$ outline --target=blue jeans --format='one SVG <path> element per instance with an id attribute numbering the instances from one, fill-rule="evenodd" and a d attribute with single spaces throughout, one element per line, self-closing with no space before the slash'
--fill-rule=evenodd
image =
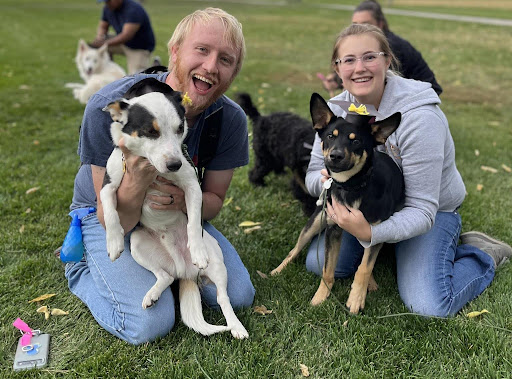
<path id="1" fill-rule="evenodd" d="M 84 246 L 84 259 L 78 263 L 66 265 L 65 273 L 70 290 L 85 303 L 98 323 L 110 333 L 132 344 L 140 344 L 168 334 L 175 324 L 175 302 L 171 289 L 167 288 L 156 303 L 150 308 L 142 309 L 142 301 L 146 293 L 156 281 L 154 274 L 141 266 L 132 258 L 129 248 L 129 234 L 125 238 L 125 250 L 115 262 L 111 262 L 106 251 L 105 230 L 96 217 L 96 212 L 82 218 L 82 230 Z M 228 294 L 233 308 L 248 307 L 252 304 L 255 292 L 248 273 L 236 251 L 226 238 L 206 221 L 203 228 L 218 241 L 222 251 L 228 274 Z M 210 307 L 218 308 L 215 284 L 206 284 L 201 289 L 203 302 Z"/>
<path id="2" fill-rule="evenodd" d="M 395 244 L 398 289 L 402 300 L 410 311 L 424 315 L 446 317 L 456 314 L 463 306 L 483 292 L 493 279 L 495 270 L 493 259 L 486 253 L 470 245 L 458 245 L 459 236 L 461 229 L 461 218 L 458 212 L 438 212 L 432 229 L 424 234 Z M 355 237 L 343 231 L 340 253 L 334 277 L 343 278 L 352 276 L 360 264 L 364 250 Z M 311 243 L 306 260 L 306 266 L 309 271 L 321 275 L 324 261 L 324 234 L 321 234 L 319 247 L 317 236 Z"/>

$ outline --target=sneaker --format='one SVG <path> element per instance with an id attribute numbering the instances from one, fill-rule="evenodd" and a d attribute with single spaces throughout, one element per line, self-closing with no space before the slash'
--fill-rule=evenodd
<path id="1" fill-rule="evenodd" d="M 512 255 L 512 247 L 502 241 L 496 240 L 490 237 L 483 233 L 475 231 L 472 231 L 461 234 L 460 236 L 462 244 L 468 244 L 478 248 L 486 253 L 492 257 L 494 261 L 495 268 L 496 268 L 507 262 Z"/>

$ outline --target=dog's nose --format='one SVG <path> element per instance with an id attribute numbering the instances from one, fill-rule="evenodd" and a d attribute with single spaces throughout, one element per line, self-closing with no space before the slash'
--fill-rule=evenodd
<path id="1" fill-rule="evenodd" d="M 171 172 L 175 172 L 179 170 L 181 168 L 182 164 L 181 160 L 177 159 L 175 159 L 168 161 L 166 164 L 167 169 Z"/>
<path id="2" fill-rule="evenodd" d="M 333 150 L 329 155 L 329 159 L 334 162 L 338 162 L 343 160 L 345 156 L 342 151 L 337 150 Z"/>

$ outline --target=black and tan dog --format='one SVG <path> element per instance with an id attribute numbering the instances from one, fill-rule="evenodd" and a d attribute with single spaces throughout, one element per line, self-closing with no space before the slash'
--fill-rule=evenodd
<path id="1" fill-rule="evenodd" d="M 265 186 L 265 176 L 272 172 L 279 174 L 284 173 L 287 166 L 293 174 L 291 182 L 291 187 L 294 197 L 301 202 L 304 214 L 309 217 L 315 211 L 317 198 L 310 195 L 305 186 L 305 177 L 309 162 L 312 145 L 314 141 L 315 133 L 311 126 L 311 122 L 291 112 L 275 112 L 268 115 L 261 115 L 253 103 L 249 94 L 245 93 L 238 93 L 235 100 L 242 108 L 252 122 L 253 130 L 253 138 L 252 143 L 255 160 L 254 166 L 249 173 L 249 181 L 255 186 Z"/>
<path id="2" fill-rule="evenodd" d="M 335 116 L 321 96 L 315 93 L 311 96 L 310 109 L 314 127 L 321 138 L 325 164 L 331 179 L 324 186 L 327 202 L 334 198 L 340 203 L 360 210 L 370 224 L 376 224 L 385 220 L 404 205 L 404 186 L 403 177 L 399 168 L 387 154 L 374 150 L 377 145 L 384 144 L 388 136 L 394 132 L 400 123 L 402 114 L 397 113 L 377 123 L 372 115 L 361 115 L 361 108 L 356 107 L 360 114 L 348 111 L 345 119 Z M 334 283 L 334 272 L 338 259 L 342 234 L 342 229 L 325 215 L 325 207 L 319 205 L 301 232 L 297 243 L 280 265 L 270 273 L 274 275 L 280 273 L 289 262 L 293 260 L 310 240 L 325 228 L 325 259 L 321 283 L 311 302 L 314 306 L 322 303 L 329 295 Z M 364 250 L 363 259 L 356 273 L 347 304 L 351 313 L 357 313 L 364 308 L 367 291 L 378 289 L 372 274 L 373 267 L 382 244 L 378 244 Z"/>

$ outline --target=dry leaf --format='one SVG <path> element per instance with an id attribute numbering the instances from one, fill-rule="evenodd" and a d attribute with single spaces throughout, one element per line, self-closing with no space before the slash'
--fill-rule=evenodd
<path id="1" fill-rule="evenodd" d="M 57 308 L 53 308 L 51 311 L 51 315 L 54 316 L 67 315 L 70 313 L 62 310 Z"/>
<path id="2" fill-rule="evenodd" d="M 37 191 L 41 188 L 39 187 L 35 187 L 28 189 L 26 192 L 27 195 Z"/>
<path id="3" fill-rule="evenodd" d="M 478 190 L 476 191 L 481 191 L 483 188 L 484 187 L 483 184 L 477 184 L 476 189 Z"/>
<path id="4" fill-rule="evenodd" d="M 226 198 L 224 201 L 224 202 L 223 206 L 227 206 L 228 205 L 233 201 L 233 197 L 228 197 L 230 198 Z"/>
<path id="5" fill-rule="evenodd" d="M 245 221 L 244 221 L 239 224 L 239 227 L 250 227 L 259 225 L 263 224 L 261 222 Z"/>
<path id="6" fill-rule="evenodd" d="M 34 140 L 33 143 L 35 145 L 39 145 L 40 143 L 40 141 L 38 140 Z"/>
<path id="7" fill-rule="evenodd" d="M 23 84 L 19 86 L 19 89 L 22 90 L 28 90 L 31 88 L 27 85 Z"/>
<path id="8" fill-rule="evenodd" d="M 255 226 L 250 228 L 244 229 L 244 233 L 247 234 L 249 234 L 256 230 L 261 229 L 261 226 L 257 225 L 259 226 Z"/>
<path id="9" fill-rule="evenodd" d="M 488 310 L 484 309 L 481 311 L 477 311 L 469 312 L 467 315 L 468 318 L 474 318 L 481 315 L 487 313 L 491 313 Z"/>
<path id="10" fill-rule="evenodd" d="M 237 206 L 235 206 L 235 210 L 238 211 L 242 210 L 241 209 L 241 207 Z"/>
<path id="11" fill-rule="evenodd" d="M 47 306 L 41 306 L 35 311 L 39 313 L 44 313 L 45 317 L 45 320 L 48 320 L 50 316 L 50 313 Z"/>
<path id="12" fill-rule="evenodd" d="M 475 149 L 474 154 L 475 152 L 475 156 L 479 156 L 480 154 L 479 150 L 477 149 Z"/>
<path id="13" fill-rule="evenodd" d="M 258 270 L 256 271 L 259 276 L 264 279 L 268 279 L 268 278 L 267 274 L 264 273 Z"/>
<path id="14" fill-rule="evenodd" d="M 25 211 L 26 214 L 31 213 L 32 209 L 31 211 L 31 208 L 27 208 Z"/>
<path id="15" fill-rule="evenodd" d="M 255 306 L 253 310 L 255 314 L 256 313 L 260 313 L 262 315 L 267 315 L 273 313 L 273 311 L 266 308 L 266 306 L 262 305 L 260 306 Z"/>
<path id="16" fill-rule="evenodd" d="M 303 364 L 298 365 L 300 366 L 301 372 L 303 377 L 309 377 L 310 375 L 309 370 L 307 366 Z"/>
<path id="17" fill-rule="evenodd" d="M 501 165 L 501 166 L 503 169 L 504 170 L 507 172 L 510 172 L 508 173 L 512 172 L 512 169 L 508 166 L 504 164 Z"/>
<path id="18" fill-rule="evenodd" d="M 42 301 L 52 297 L 56 295 L 56 294 L 52 293 L 54 294 L 45 294 L 35 298 L 29 301 L 29 303 Z"/>
<path id="19" fill-rule="evenodd" d="M 495 126 L 499 126 L 501 123 L 498 121 L 490 121 L 489 120 L 488 125 Z"/>
<path id="20" fill-rule="evenodd" d="M 497 173 L 497 169 L 496 169 L 492 167 L 482 165 L 481 168 L 483 171 L 487 171 L 493 173 Z"/>
<path id="21" fill-rule="evenodd" d="M 19 233 L 23 233 L 25 229 L 25 225 L 22 225 L 19 229 Z"/>
<path id="22" fill-rule="evenodd" d="M 343 325 L 342 323 L 343 327 L 346 327 L 348 324 L 348 320 L 347 320 L 345 321 L 344 321 Z"/>

